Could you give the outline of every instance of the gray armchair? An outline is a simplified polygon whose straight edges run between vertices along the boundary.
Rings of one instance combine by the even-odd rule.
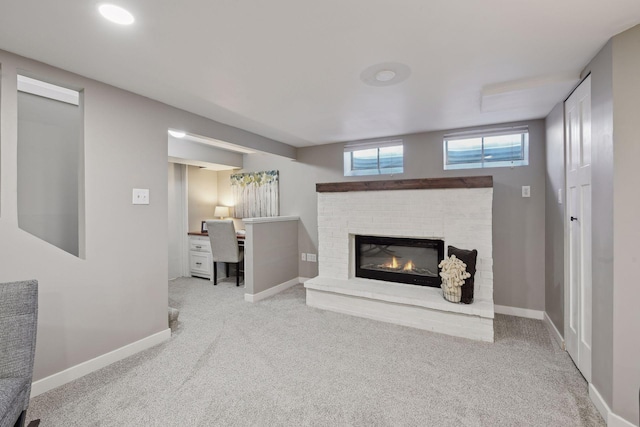
[[[0,284],[0,427],[24,426],[26,413],[30,398],[36,338],[38,302],[38,284],[36,280]]]
[[[236,265],[236,286],[239,286],[240,280],[240,264],[243,260],[244,256],[244,252],[240,250],[238,243],[234,225],[232,220],[212,220],[206,221],[213,259],[213,284],[217,285],[217,262],[222,262],[226,263],[226,270],[227,276],[229,275],[228,264],[232,263]]]

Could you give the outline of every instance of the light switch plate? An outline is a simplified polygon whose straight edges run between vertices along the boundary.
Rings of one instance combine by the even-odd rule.
[[[307,261],[313,262],[317,262],[317,259],[316,254],[307,253]]]
[[[530,197],[530,186],[522,186],[522,196],[523,198],[527,198]]]
[[[560,189],[562,188],[558,189],[558,203],[561,204],[562,204],[562,189]]]
[[[301,259],[302,261],[306,261],[307,260],[306,253],[301,253]]]
[[[138,189],[134,188],[133,191],[133,198],[132,203],[135,205],[148,205],[149,203],[149,189]]]

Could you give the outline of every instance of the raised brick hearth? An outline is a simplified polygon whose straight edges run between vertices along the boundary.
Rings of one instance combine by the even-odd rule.
[[[493,191],[491,177],[426,180],[377,181],[371,182],[318,184],[319,275],[305,283],[308,306],[484,341],[493,341],[493,328],[492,207]],[[478,250],[477,272],[475,278],[475,302],[469,305],[451,303],[444,300],[440,289],[413,285],[358,278],[354,274],[354,235],[363,235],[443,239],[446,246],[451,245],[461,248]]]

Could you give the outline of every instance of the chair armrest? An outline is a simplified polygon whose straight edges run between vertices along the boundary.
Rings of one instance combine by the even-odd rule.
[[[6,283],[0,284],[0,343],[0,378],[28,378],[29,386],[25,408],[28,403],[28,398],[30,391],[30,385],[32,380],[36,338],[38,305],[38,282],[34,280],[20,282]]]

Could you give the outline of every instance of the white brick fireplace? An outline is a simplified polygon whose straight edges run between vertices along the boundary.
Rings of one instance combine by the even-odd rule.
[[[491,177],[460,178],[318,184],[319,275],[305,283],[307,304],[314,307],[483,341],[493,341],[493,328],[492,207],[493,191]],[[477,269],[475,277],[474,302],[468,305],[451,303],[443,299],[441,288],[436,288],[358,278],[354,275],[354,235],[361,235],[442,239],[446,247],[450,245],[460,248],[478,250]]]

